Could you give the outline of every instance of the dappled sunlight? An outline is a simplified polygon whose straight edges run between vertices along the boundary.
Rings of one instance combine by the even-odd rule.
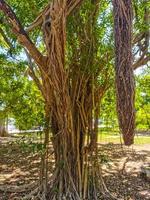
[[[141,167],[145,163],[150,163],[150,150],[148,151],[143,151],[149,146],[150,148],[150,145],[146,145],[146,147],[145,148],[143,144],[141,147],[141,151],[139,146],[127,148],[123,146],[123,150],[120,145],[113,144],[109,144],[107,145],[103,145],[103,147],[104,148],[100,147],[100,151],[103,149],[105,153],[107,152],[108,158],[107,162],[103,164],[102,169],[103,167],[103,173],[104,179],[110,191],[111,191],[118,196],[118,199],[125,199],[130,198],[128,199],[145,200],[149,200],[150,195],[149,190],[150,192],[150,187],[149,182],[142,177],[141,176]]]
[[[39,168],[38,170],[40,159],[39,161],[39,157],[31,152],[28,153],[22,152],[21,148],[16,144],[15,143],[10,145],[9,142],[8,144],[0,147],[0,151],[4,154],[0,154],[0,184],[7,184],[12,185],[10,184],[19,185],[30,182],[32,180],[37,180],[37,178],[39,174]]]
[[[149,149],[150,145],[147,144],[143,145],[134,145],[130,147],[126,147],[123,145],[110,143],[106,144],[102,144],[98,143],[99,151],[99,157],[102,163],[103,175],[106,184],[113,193],[119,197],[122,197],[123,190],[126,195],[136,197],[136,200],[141,200],[140,198],[144,199],[148,199],[148,193],[149,185],[141,176],[140,178],[141,166],[145,163],[150,162],[150,153]],[[8,141],[6,144],[0,147],[0,185],[6,186],[22,186],[33,182],[38,181],[40,165],[40,156],[37,151],[34,153],[31,151],[26,152],[22,151],[21,146],[15,142],[10,145]],[[51,154],[48,159],[48,164],[53,172],[54,166],[54,160],[52,152],[52,145],[50,145],[49,150]],[[15,193],[11,192],[10,196],[15,196]],[[52,176],[52,173],[50,172],[49,176]],[[135,187],[137,188],[137,192],[135,192]],[[114,181],[115,183],[115,189],[114,186]]]

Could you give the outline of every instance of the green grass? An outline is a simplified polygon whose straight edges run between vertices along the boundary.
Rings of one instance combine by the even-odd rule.
[[[118,133],[114,133],[102,132],[103,133],[99,133],[98,140],[98,142],[107,143],[120,143],[122,139]],[[137,144],[150,144],[150,136],[141,136],[135,135],[135,138],[134,143]]]
[[[98,136],[98,142],[101,143],[120,143],[122,139],[118,133],[119,132],[115,132],[108,130],[110,131],[100,131],[99,135]],[[150,144],[150,136],[140,136],[136,135],[135,138],[135,144]],[[40,139],[40,134],[34,133],[26,133],[22,134],[16,134],[18,135],[15,135],[19,137],[24,136],[28,138]],[[42,133],[42,138],[44,138],[44,136]]]

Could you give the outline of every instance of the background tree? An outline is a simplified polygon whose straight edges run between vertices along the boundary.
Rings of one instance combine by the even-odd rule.
[[[136,125],[137,129],[149,130],[150,128],[150,114],[149,110],[150,110],[149,104],[150,100],[150,94],[149,90],[150,86],[150,75],[148,67],[147,69],[143,70],[144,71],[140,74],[136,76],[136,89],[137,87],[136,94],[136,116],[137,114],[136,121]]]
[[[25,62],[20,62],[11,60],[6,60],[6,57],[5,57],[1,55],[0,62],[1,63],[0,74],[1,79],[0,80],[0,84],[1,88],[0,93],[0,99],[1,117],[5,123],[6,125],[8,122],[9,118],[14,118],[15,120],[15,125],[20,129],[26,129],[26,130],[31,128],[34,126],[43,126],[43,122],[44,118],[43,113],[43,100],[39,92],[39,91],[33,82],[32,79],[29,79],[27,68],[27,63]]]

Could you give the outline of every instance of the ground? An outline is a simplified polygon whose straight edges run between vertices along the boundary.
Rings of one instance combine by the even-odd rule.
[[[145,163],[150,163],[150,144],[137,144],[132,146],[128,148],[116,143],[110,143],[106,144],[99,144],[99,152],[101,160],[103,170],[103,174],[106,185],[109,191],[116,196],[118,200],[150,200],[150,187],[149,180],[147,180],[143,177],[140,176],[141,166]],[[21,200],[24,195],[28,193],[36,187],[36,183],[38,180],[40,165],[40,157],[42,150],[40,144],[35,144],[30,140],[27,141],[27,145],[24,141],[26,141],[23,137],[20,141],[20,139],[4,138],[0,138],[0,200],[14,200],[16,199]],[[53,164],[53,160],[49,159],[49,165],[52,169]]]
[[[150,144],[138,145],[134,145],[133,147],[127,148],[125,147],[121,148],[121,146],[116,144],[108,144],[102,146],[102,150],[103,152],[107,152],[106,154],[110,160],[109,162],[104,165],[103,166],[104,175],[105,179],[105,182],[109,190],[117,196],[118,200],[149,200],[150,198],[150,184],[149,180],[145,180],[144,177],[141,177],[141,166],[145,163],[150,163]]]

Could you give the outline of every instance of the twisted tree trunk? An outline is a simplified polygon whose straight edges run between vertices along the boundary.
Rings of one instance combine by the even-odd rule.
[[[116,82],[117,105],[117,111],[119,120],[119,124],[121,131],[123,135],[123,138],[125,145],[130,145],[134,143],[134,135],[135,119],[135,115],[134,100],[135,96],[134,85],[134,78],[132,64],[133,64],[132,57],[132,1],[130,0],[113,0],[114,14],[114,26],[115,48],[115,52],[116,58],[115,62]]]
[[[96,177],[95,161],[96,151],[95,153],[96,142],[95,138],[91,137],[93,127],[93,106],[92,101],[94,97],[92,97],[92,86],[91,77],[78,73],[70,79],[65,68],[65,60],[66,26],[66,18],[67,14],[66,5],[66,1],[61,1],[61,5],[55,1],[52,5],[49,13],[49,17],[51,24],[47,23],[45,18],[44,31],[45,42],[48,52],[47,66],[47,71],[49,86],[51,93],[49,101],[51,102],[52,114],[52,132],[53,136],[52,140],[55,154],[55,170],[52,184],[50,187],[47,197],[49,199],[75,199],[96,198],[98,195],[98,191],[96,195],[96,190],[98,190],[98,181],[93,179]],[[91,183],[89,181],[91,175]]]

